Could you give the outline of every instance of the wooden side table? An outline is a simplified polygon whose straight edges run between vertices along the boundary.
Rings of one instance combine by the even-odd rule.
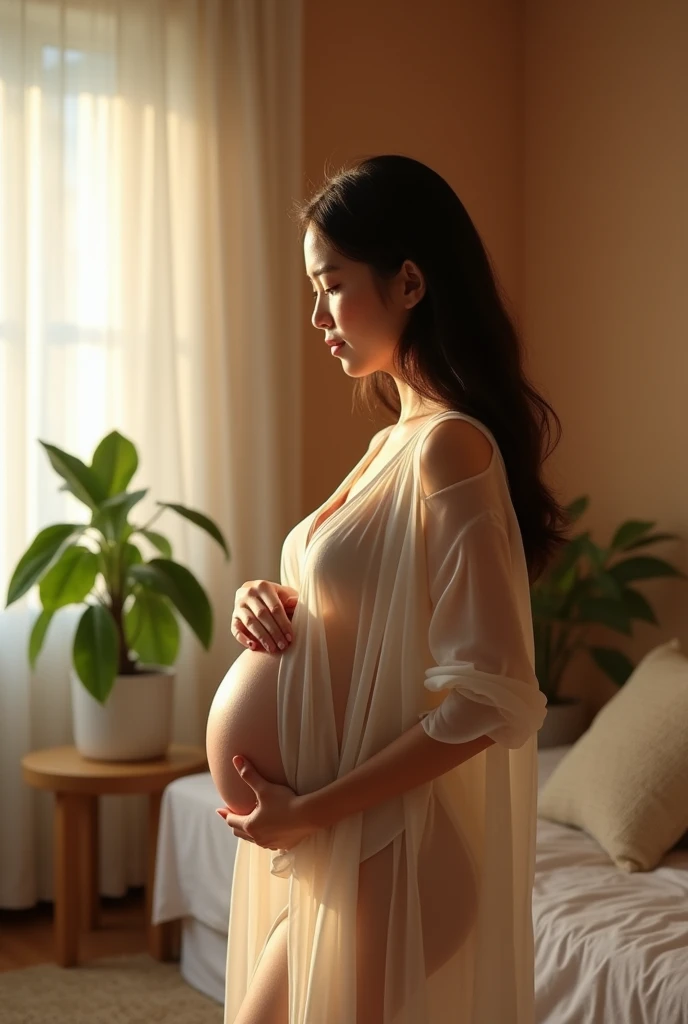
[[[166,758],[139,762],[100,762],[83,758],[72,745],[35,751],[21,759],[23,778],[30,786],[55,792],[54,897],[55,929],[57,961],[64,968],[77,964],[79,925],[90,930],[97,927],[99,902],[98,869],[98,796],[109,794],[148,794],[148,864],[146,890],[146,918],[150,953],[158,959],[166,959],[169,942],[168,928],[164,925],[153,925],[151,918],[158,830],[162,792],[168,784],[179,777],[209,770],[203,747],[171,745]]]

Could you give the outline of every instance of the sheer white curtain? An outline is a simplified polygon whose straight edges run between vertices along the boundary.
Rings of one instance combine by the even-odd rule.
[[[204,511],[222,526],[233,554],[229,566],[211,540],[167,511],[157,524],[173,541],[176,559],[190,566],[208,589],[215,614],[215,641],[207,655],[184,629],[176,690],[175,739],[202,743],[211,695],[239,649],[228,630],[235,589],[247,578],[278,578],[280,546],[299,514],[300,282],[302,259],[289,207],[301,188],[301,0],[0,0],[0,583],[3,610],[11,570],[38,530],[53,522],[84,520],[85,509],[61,491],[38,438],[87,459],[103,435],[115,427],[135,442],[141,459],[134,486],[151,488],[140,514],[147,517],[157,500],[179,501]],[[0,617],[0,907],[24,907],[52,895],[52,797],[28,789],[21,781],[19,759],[29,749],[72,742],[68,679],[71,640],[79,609],[67,608],[54,619],[35,672],[29,670],[26,645],[38,604],[33,592]],[[139,797],[101,799],[101,892],[114,896],[145,879],[143,814]]]

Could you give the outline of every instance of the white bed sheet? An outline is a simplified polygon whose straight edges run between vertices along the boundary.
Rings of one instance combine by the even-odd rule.
[[[688,851],[669,851],[659,867],[650,872],[626,873],[617,868],[595,840],[582,831],[538,818],[533,913],[536,942],[536,1021],[540,1024],[688,1024]],[[538,751],[540,787],[569,747],[542,749]]]
[[[153,923],[191,916],[227,936],[233,869],[238,839],[214,810],[224,804],[216,791],[210,772],[183,777],[168,785],[163,794],[158,838],[156,872],[152,912]]]
[[[671,851],[655,871],[629,874],[618,870],[594,839],[581,831],[538,818],[533,913],[535,930],[536,1024],[688,1024],[688,851]],[[182,933],[182,971],[189,982],[213,998],[223,1001],[219,981],[224,975],[232,875],[237,839],[213,810],[222,804],[208,772],[175,780],[163,794],[153,910],[154,921],[194,917],[200,924],[185,920]],[[538,750],[540,787],[569,748],[559,747]]]
[[[227,930],[220,932],[206,925],[195,917],[187,917],[182,921],[181,940],[180,972],[185,981],[193,987],[222,1005],[224,1004],[227,949]]]

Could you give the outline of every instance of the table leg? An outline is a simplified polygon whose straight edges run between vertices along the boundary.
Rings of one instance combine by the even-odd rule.
[[[181,920],[176,919],[149,926],[149,954],[154,958],[161,961],[171,961],[179,958],[181,941]]]
[[[152,911],[155,880],[155,870],[162,792],[149,794],[147,848],[148,866],[146,892],[146,921],[148,932],[148,943],[150,955],[159,960],[169,960],[173,958],[176,952],[178,923],[174,921],[157,924],[152,924]]]
[[[75,966],[78,958],[79,892],[79,865],[78,861],[80,804],[78,795],[56,791],[55,799],[54,874],[54,913],[56,958],[59,965],[66,967]]]
[[[98,795],[83,795],[81,811],[82,837],[82,855],[80,865],[81,900],[80,898],[82,928],[87,931],[97,930],[99,923],[99,850],[98,831],[99,827],[98,810]]]

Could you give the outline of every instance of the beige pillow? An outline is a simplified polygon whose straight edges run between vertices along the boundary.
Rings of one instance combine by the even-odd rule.
[[[624,685],[598,713],[589,728],[564,756],[538,794],[538,816],[583,829],[601,845],[618,867],[628,872],[652,870],[688,829],[688,659],[682,652],[677,638],[654,648],[642,659]]]

